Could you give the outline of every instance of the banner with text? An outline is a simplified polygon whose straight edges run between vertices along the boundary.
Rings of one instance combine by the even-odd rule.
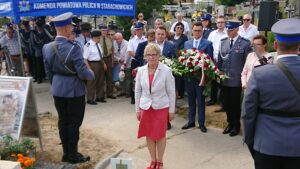
[[[14,0],[14,10],[18,10],[16,12],[18,16],[40,16],[57,15],[61,14],[65,12],[72,12],[76,15],[101,15],[124,16],[135,16],[136,6],[136,0]]]
[[[0,16],[13,16],[13,8],[12,1],[10,0],[0,0]]]

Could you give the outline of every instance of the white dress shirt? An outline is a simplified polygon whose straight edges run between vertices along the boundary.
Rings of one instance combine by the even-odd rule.
[[[213,31],[212,31],[209,36],[208,39],[208,40],[212,42],[214,51],[213,56],[215,61],[217,61],[218,57],[219,50],[220,46],[220,43],[221,39],[222,39],[228,36],[227,33],[228,32],[224,29],[223,31],[219,31],[218,29]]]
[[[85,46],[84,44],[84,48],[83,55],[84,59],[88,60],[89,61],[98,61],[102,60],[103,56],[103,51],[101,47],[100,43],[98,43],[98,46],[101,52],[102,56],[102,57],[101,59],[96,45],[96,43],[92,40],[91,40],[87,42]]]
[[[198,48],[200,44],[200,40],[201,42],[202,37],[198,39],[194,39],[193,43],[193,47],[197,49],[198,49]]]
[[[254,36],[259,34],[259,32],[257,28],[258,27],[252,24],[251,23],[247,29],[245,29],[242,24],[239,28],[238,34],[243,37],[250,40],[252,43],[252,40]]]
[[[140,37],[142,38],[137,38],[139,37],[135,35],[134,38],[130,39],[128,44],[127,51],[127,52],[132,51],[132,52],[136,52],[136,50],[138,46],[138,44],[147,40],[145,37],[145,36]]]

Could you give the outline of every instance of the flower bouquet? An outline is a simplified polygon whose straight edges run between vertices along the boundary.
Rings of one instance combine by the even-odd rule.
[[[224,80],[230,78],[226,75],[225,75],[220,71],[212,60],[204,51],[195,49],[196,48],[194,48],[186,50],[182,50],[178,52],[178,65],[175,67],[178,67],[178,72],[182,73],[182,75],[187,77],[190,78],[195,78],[200,80],[199,86],[205,86],[206,82],[216,79]]]

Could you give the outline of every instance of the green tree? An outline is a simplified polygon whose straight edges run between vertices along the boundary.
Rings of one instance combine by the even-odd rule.
[[[248,0],[215,0],[216,3],[221,5],[234,6],[235,4],[239,4],[246,1],[250,1]]]
[[[136,0],[136,15],[141,12],[144,14],[144,17],[147,21],[147,19],[152,17],[152,15],[151,14],[153,9],[155,9],[158,11],[162,9],[162,5],[168,4],[169,0]],[[123,27],[125,31],[125,35],[126,39],[128,39],[130,35],[130,22],[132,18],[133,17],[117,17],[117,24]]]

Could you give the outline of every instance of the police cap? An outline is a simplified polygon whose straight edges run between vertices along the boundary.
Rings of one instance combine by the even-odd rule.
[[[73,13],[71,12],[66,12],[68,13],[64,13],[53,18],[51,20],[53,23],[55,27],[61,27],[66,26],[72,23],[72,19]]]
[[[300,24],[300,19],[291,18],[289,19],[283,19],[277,22],[272,26],[271,31],[276,34],[275,35],[276,40],[280,42],[289,43],[296,42],[300,42],[300,28],[299,30]]]
[[[137,30],[138,29],[143,29],[144,28],[144,24],[140,22],[138,22],[136,23],[134,28]]]
[[[97,37],[101,36],[101,31],[97,30],[93,30],[91,33],[91,37]]]
[[[225,25],[227,29],[228,30],[232,30],[238,28],[240,26],[241,22],[237,20],[228,20],[227,22],[226,20],[226,25]]]
[[[212,16],[211,14],[207,13],[205,13],[201,18],[202,21],[207,20],[211,20]]]

